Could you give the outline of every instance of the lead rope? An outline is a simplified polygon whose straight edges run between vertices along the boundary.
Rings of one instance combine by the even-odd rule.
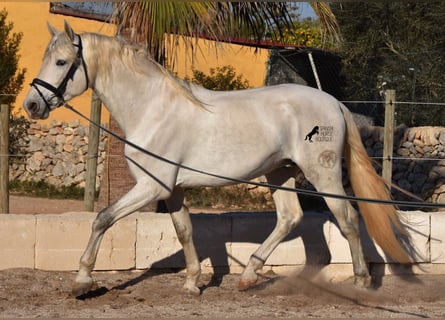
[[[267,187],[272,189],[298,193],[316,197],[326,197],[352,201],[375,203],[387,205],[394,205],[410,207],[441,208],[445,208],[445,204],[422,202],[417,202],[394,200],[387,200],[375,199],[335,194],[295,188],[274,185],[266,183],[262,183],[249,180],[228,177],[196,169],[170,160],[143,148],[120,136],[100,124],[93,121],[66,102],[65,101],[64,106],[82,118],[120,141],[145,154],[159,160],[174,166],[197,173],[237,183],[241,183],[261,187]],[[133,161],[127,157],[126,157],[128,160]]]

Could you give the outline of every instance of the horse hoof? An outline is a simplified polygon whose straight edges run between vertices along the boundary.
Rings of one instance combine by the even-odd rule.
[[[369,276],[356,276],[354,279],[354,285],[359,288],[364,288],[362,289],[370,288],[371,286],[371,277]]]
[[[238,284],[238,290],[240,291],[244,291],[248,289],[257,283],[257,279],[249,279],[245,280],[241,279]]]
[[[190,286],[184,285],[184,288],[187,292],[188,293],[194,296],[200,296],[201,292],[199,288],[196,286]]]
[[[79,297],[91,291],[92,288],[94,284],[94,283],[91,279],[91,282],[76,282],[72,289],[71,293],[73,297]]]

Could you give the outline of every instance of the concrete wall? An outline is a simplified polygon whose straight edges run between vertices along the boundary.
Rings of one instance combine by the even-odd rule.
[[[0,269],[13,268],[33,268],[47,270],[77,270],[79,259],[86,245],[95,213],[77,213],[30,215],[0,214],[0,232],[2,239],[0,246]],[[95,270],[119,270],[155,268],[181,268],[185,266],[183,254],[168,214],[140,212],[121,220],[107,232],[103,240]],[[275,224],[275,213],[224,213],[222,214],[192,214],[195,241],[204,272],[222,270],[239,273],[249,257],[270,232]],[[351,259],[347,242],[342,236],[328,212],[308,212],[302,222],[285,241],[281,243],[268,260],[265,268],[278,272],[295,269],[307,263],[314,264],[325,264],[330,263],[329,267],[345,267],[344,272],[348,275],[352,275]],[[423,269],[416,267],[415,272],[445,273],[445,212],[428,212],[414,211],[401,213],[410,221],[412,228],[410,232],[422,257],[416,261]],[[372,263],[382,265],[390,260],[369,239],[362,225],[362,239],[367,260]]]

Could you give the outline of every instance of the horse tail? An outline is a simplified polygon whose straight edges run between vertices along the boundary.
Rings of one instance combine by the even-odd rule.
[[[340,103],[340,107],[346,123],[347,130],[345,148],[345,157],[352,188],[355,195],[359,197],[386,200],[391,200],[390,192],[383,178],[377,174],[363,145],[359,131],[355,123],[351,113],[344,105]],[[368,233],[381,248],[396,261],[400,263],[413,263],[412,255],[408,251],[406,241],[409,237],[407,229],[395,207],[392,205],[359,201],[358,205],[366,226]]]

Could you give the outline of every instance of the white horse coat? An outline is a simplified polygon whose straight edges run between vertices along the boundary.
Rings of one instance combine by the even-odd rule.
[[[389,199],[389,195],[383,182],[374,171],[364,149],[350,112],[332,96],[312,88],[290,84],[229,92],[216,92],[176,79],[156,63],[144,52],[123,44],[116,39],[94,34],[77,35],[67,23],[62,33],[50,27],[53,37],[47,49],[41,69],[24,103],[24,108],[32,118],[47,118],[50,111],[83,92],[89,87],[93,88],[118,123],[129,141],[175,163],[171,164],[145,154],[127,145],[125,151],[131,171],[137,182],[133,189],[116,202],[99,213],[94,223],[89,243],[81,259],[73,294],[77,296],[89,291],[93,283],[91,276],[101,239],[106,230],[117,221],[152,201],[165,199],[185,254],[188,273],[185,288],[194,293],[200,293],[197,283],[200,272],[200,265],[192,238],[192,228],[187,209],[184,205],[183,188],[195,186],[219,186],[234,183],[213,175],[225,176],[237,179],[252,179],[264,174],[274,186],[294,187],[296,174],[300,169],[318,191],[343,195],[341,164],[344,149],[354,191],[358,196]],[[272,194],[276,205],[278,221],[274,231],[251,257],[240,279],[240,289],[246,289],[257,281],[257,272],[279,243],[300,221],[303,213],[296,193],[272,188]],[[386,205],[361,203],[360,208],[369,232],[384,250],[400,262],[410,262],[411,258],[397,240],[392,228],[405,232],[394,208]],[[350,244],[356,282],[364,286],[369,284],[369,274],[363,255],[358,232],[358,214],[346,200],[326,198],[327,204],[337,219],[341,229]],[[182,165],[214,174],[208,175],[185,169]]]

